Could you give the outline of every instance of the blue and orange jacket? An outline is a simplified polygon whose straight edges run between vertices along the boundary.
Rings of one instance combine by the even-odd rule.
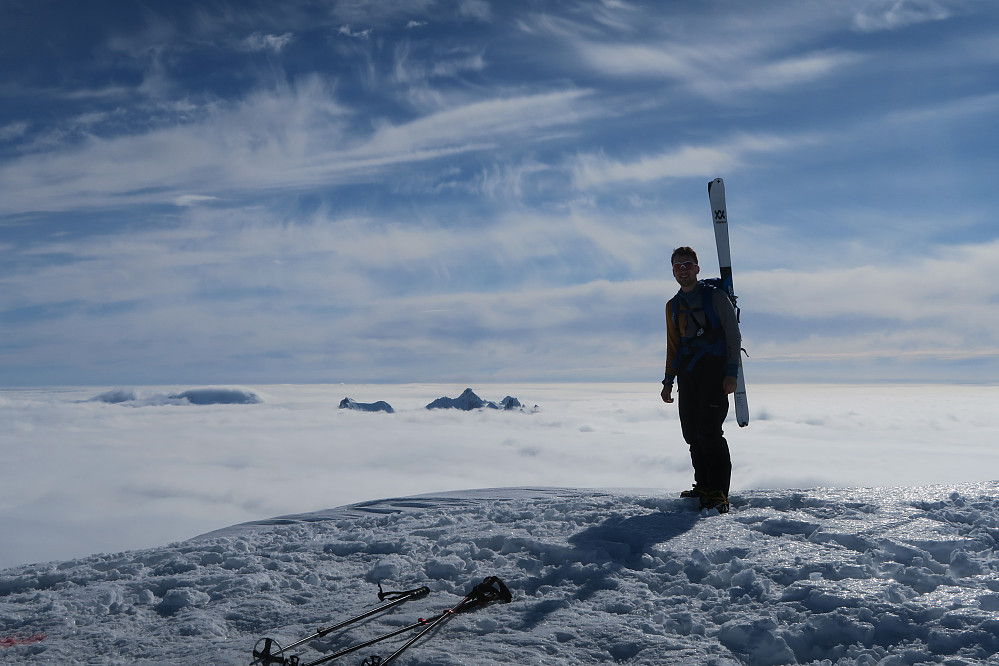
[[[723,290],[700,282],[691,292],[685,293],[681,290],[666,303],[667,352],[664,384],[672,384],[678,372],[690,372],[700,359],[706,355],[726,358],[726,376],[737,377],[741,348],[741,337],[736,313],[731,301]]]

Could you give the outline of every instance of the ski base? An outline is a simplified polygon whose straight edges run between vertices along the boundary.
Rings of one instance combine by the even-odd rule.
[[[723,287],[726,291],[735,307],[736,301],[733,283],[725,190],[724,181],[720,177],[708,182],[708,190],[713,219],[719,265]],[[741,427],[749,426],[750,418],[743,367],[740,358],[737,380],[737,387],[734,398],[737,423]]]
[[[737,423],[740,427],[744,427],[748,426],[750,420],[745,378],[742,364],[740,360],[737,379],[737,387],[734,396]]]

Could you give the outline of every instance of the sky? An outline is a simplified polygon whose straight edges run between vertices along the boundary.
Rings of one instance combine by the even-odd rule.
[[[665,350],[663,304],[676,290],[668,265],[671,248],[688,244],[699,250],[703,277],[717,273],[706,182],[719,176],[726,180],[735,287],[740,300],[748,382],[842,381],[991,382],[999,368],[999,286],[989,279],[999,261],[999,230],[994,222],[999,88],[999,4],[966,0],[722,1],[687,2],[427,0],[137,3],[0,0],[0,387],[247,383],[557,381],[660,381]]]

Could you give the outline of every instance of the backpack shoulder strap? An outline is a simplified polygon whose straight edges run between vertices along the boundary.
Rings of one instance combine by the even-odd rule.
[[[707,323],[710,327],[717,328],[721,327],[721,322],[714,304],[715,293],[719,288],[715,283],[720,279],[716,278],[710,278],[701,281],[702,289],[702,307],[707,319]]]
[[[679,310],[680,290],[667,302],[670,308],[672,321],[677,331],[679,331]]]

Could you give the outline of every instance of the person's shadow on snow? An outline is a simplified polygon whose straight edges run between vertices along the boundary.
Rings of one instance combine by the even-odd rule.
[[[577,584],[578,588],[573,596],[584,601],[601,590],[616,589],[616,573],[623,568],[639,570],[655,565],[653,558],[645,554],[651,546],[668,542],[692,529],[701,517],[699,513],[679,508],[669,512],[660,511],[629,517],[613,516],[572,536],[568,540],[573,547],[564,553],[564,564],[534,580],[524,591],[530,594],[544,585],[551,585],[568,580]],[[525,617],[526,626],[534,626],[543,622],[546,616],[565,606],[565,600],[557,599],[538,602]]]
[[[594,551],[598,558],[617,562],[626,567],[636,569],[646,568],[641,565],[641,557],[648,547],[667,542],[691,529],[701,517],[699,513],[683,510],[670,512],[657,512],[624,518],[620,516],[611,516],[603,522],[579,532],[567,540],[578,549]],[[606,550],[606,556],[600,557],[600,550]]]

